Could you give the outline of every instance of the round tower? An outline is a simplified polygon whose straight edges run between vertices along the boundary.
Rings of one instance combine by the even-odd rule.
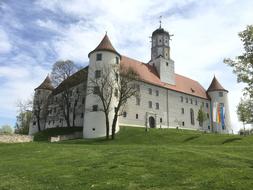
[[[107,33],[98,46],[92,51],[88,54],[89,60],[89,65],[87,83],[87,94],[85,102],[85,113],[84,117],[83,138],[93,138],[102,137],[106,136],[106,121],[104,111],[100,111],[103,109],[103,105],[100,99],[96,93],[97,90],[101,89],[101,82],[97,87],[94,81],[104,80],[100,78],[105,76],[105,74],[110,76],[112,79],[117,80],[119,75],[111,71],[110,69],[119,67],[121,56],[114,48],[111,43],[107,35]],[[117,104],[117,89],[115,88],[112,93],[113,93],[110,105],[109,111],[109,115],[110,135],[111,133],[111,126],[113,121],[114,113],[114,108]],[[117,122],[116,133],[119,129]]]
[[[33,102],[33,113],[32,120],[29,127],[29,133],[30,135],[35,133],[39,131],[40,130],[44,130],[45,128],[47,111],[48,107],[48,98],[54,89],[54,88],[50,79],[48,75],[43,82],[36,88],[35,87],[35,92]]]
[[[214,77],[207,91],[208,94],[211,100],[211,107],[213,130],[220,133],[230,133],[232,129],[231,126],[230,116],[228,98],[228,90],[224,89],[220,83],[218,81],[215,76]]]

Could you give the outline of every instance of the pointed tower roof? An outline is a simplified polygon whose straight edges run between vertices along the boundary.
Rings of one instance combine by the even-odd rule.
[[[228,92],[229,91],[223,88],[223,87],[218,81],[215,76],[214,77],[207,91],[207,92],[212,91],[224,91]]]
[[[121,56],[115,49],[111,43],[111,41],[110,41],[108,36],[107,35],[106,33],[104,37],[98,46],[92,51],[88,54],[88,57],[90,57],[90,54],[97,51],[107,51],[115,53],[119,55],[121,59]]]
[[[48,75],[43,82],[36,88],[35,89],[35,90],[40,89],[50,90],[54,90],[54,88],[50,79]]]

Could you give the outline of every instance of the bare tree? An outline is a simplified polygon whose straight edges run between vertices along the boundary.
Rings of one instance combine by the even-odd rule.
[[[21,101],[23,100],[18,100],[17,104],[18,110],[17,120],[15,126],[15,133],[28,134],[29,130],[29,125],[32,119],[32,100],[28,99],[29,100]]]
[[[58,102],[59,106],[63,112],[64,118],[68,127],[70,127],[70,115],[71,101],[72,95],[71,84],[65,80],[67,79],[73,74],[78,71],[78,67],[71,61],[69,60],[65,60],[67,61],[57,61],[53,66],[51,74],[52,81],[54,85],[58,85],[57,89],[61,89],[61,96],[59,96],[60,100]]]
[[[89,80],[89,83],[87,89],[88,92],[87,95],[91,94],[95,94],[101,102],[103,107],[99,110],[97,111],[101,111],[104,112],[106,123],[106,139],[109,139],[109,133],[110,127],[109,118],[109,114],[111,111],[111,105],[113,94],[115,80],[111,77],[114,72],[114,68],[112,67],[106,66],[108,67],[102,67],[99,74],[98,73],[95,77],[91,77]]]
[[[136,87],[136,82],[139,78],[137,73],[131,68],[124,67],[123,65],[118,66],[114,66],[108,67],[110,66],[103,67],[100,74],[96,77],[90,77],[88,87],[88,92],[96,95],[102,104],[102,108],[98,111],[104,112],[106,123],[106,138],[109,139],[109,132],[110,128],[109,117],[109,113],[114,112],[113,120],[111,126],[112,134],[111,138],[114,139],[115,137],[116,127],[118,116],[122,115],[123,110],[126,105],[128,99],[139,94],[139,90]],[[116,105],[112,105],[113,96],[117,97]]]
[[[117,105],[114,110],[114,116],[112,126],[112,139],[114,139],[115,138],[116,126],[118,118],[118,116],[122,115],[125,105],[126,107],[127,100],[134,96],[139,96],[139,87],[138,89],[135,82],[139,80],[139,76],[138,73],[131,68],[129,67],[125,67],[121,65],[119,69],[119,78],[120,79],[116,80],[116,87],[118,91],[118,100]]]

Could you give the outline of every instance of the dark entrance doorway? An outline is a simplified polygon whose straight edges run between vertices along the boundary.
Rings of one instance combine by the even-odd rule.
[[[149,119],[149,124],[150,128],[155,128],[155,121],[154,117],[150,116]]]

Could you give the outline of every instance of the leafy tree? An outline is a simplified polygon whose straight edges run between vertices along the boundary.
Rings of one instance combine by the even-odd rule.
[[[230,59],[224,59],[224,63],[227,64],[233,68],[233,72],[237,75],[237,78],[238,82],[243,82],[247,84],[245,88],[245,94],[248,94],[252,99],[253,97],[253,25],[249,25],[245,30],[239,33],[240,38],[243,43],[244,51],[242,55],[237,56],[234,60]]]
[[[71,100],[72,94],[71,85],[67,83],[64,83],[63,85],[64,80],[68,79],[71,75],[78,71],[79,67],[72,62],[73,61],[67,60],[65,61],[57,61],[53,66],[51,74],[52,81],[54,85],[58,86],[62,85],[63,92],[62,90],[61,94],[60,99],[58,102],[60,107],[63,112],[64,118],[68,127],[70,127],[71,126],[70,121],[70,114]]]
[[[199,124],[202,128],[203,126],[203,122],[207,120],[207,115],[203,110],[203,106],[202,104],[198,112],[197,120],[199,121]]]
[[[13,130],[11,126],[9,125],[4,125],[0,127],[0,134],[12,134],[13,132]]]
[[[248,124],[253,123],[253,101],[250,99],[248,99],[244,100],[242,98],[238,106],[237,107],[237,114],[239,118],[239,120],[243,123],[244,135],[246,134],[245,131],[245,125]]]

